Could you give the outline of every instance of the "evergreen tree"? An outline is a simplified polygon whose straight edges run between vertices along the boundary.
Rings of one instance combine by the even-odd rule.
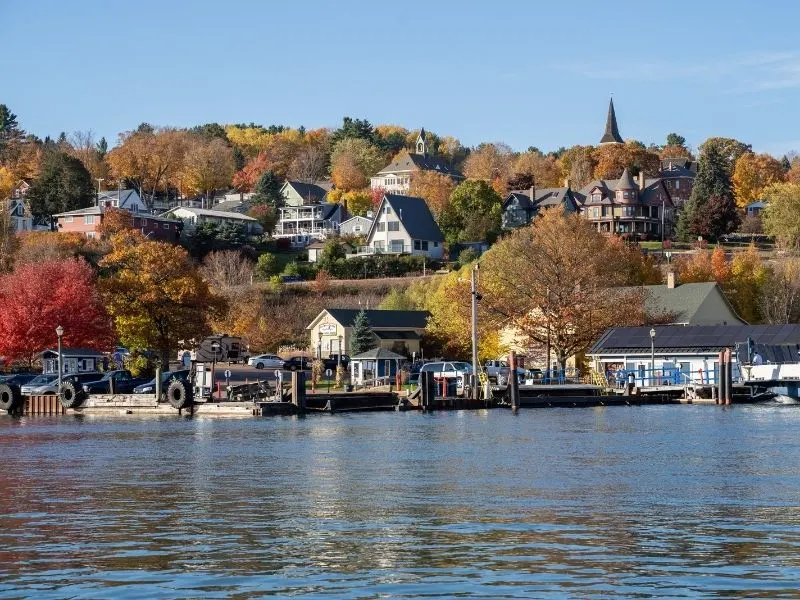
[[[45,155],[39,177],[34,180],[26,194],[34,218],[40,223],[52,223],[52,214],[84,208],[91,206],[95,199],[95,189],[91,175],[80,160],[62,152],[52,151]]]
[[[100,159],[104,158],[108,151],[108,145],[105,137],[101,137],[99,141],[96,146],[96,150],[98,155]]]
[[[250,199],[250,203],[254,205],[268,205],[274,208],[277,208],[283,205],[283,198],[280,192],[282,184],[279,178],[271,171],[266,171],[259,179],[254,188],[254,194]]]
[[[8,148],[14,144],[21,142],[24,137],[24,133],[19,127],[17,121],[17,116],[9,110],[5,104],[0,104],[0,160],[2,160]]]
[[[741,221],[734,201],[731,196],[714,195],[701,207],[696,211],[692,224],[692,230],[694,234],[701,236],[712,241],[716,241],[722,236],[737,230]]]
[[[712,196],[732,199],[733,195],[727,160],[718,147],[711,145],[704,150],[699,159],[698,172],[694,182],[690,198],[681,212],[677,227],[677,238],[686,241],[693,235],[703,235],[695,230],[694,224],[699,215],[704,213],[703,208]],[[722,205],[717,201],[714,205]]]
[[[787,173],[791,168],[791,164],[789,159],[787,155],[784,155],[781,160],[781,165],[784,171],[784,173]]]
[[[350,352],[351,356],[355,356],[375,347],[375,342],[371,326],[365,312],[362,309],[356,316],[353,323],[352,332],[352,336],[350,344]]]

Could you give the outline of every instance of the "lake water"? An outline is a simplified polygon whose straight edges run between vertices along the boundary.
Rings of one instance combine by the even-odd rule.
[[[800,406],[654,406],[508,411],[318,415],[305,418],[221,419],[0,418],[0,498],[0,598],[129,597],[158,598],[214,597],[377,598],[677,597],[797,597],[800,590]]]

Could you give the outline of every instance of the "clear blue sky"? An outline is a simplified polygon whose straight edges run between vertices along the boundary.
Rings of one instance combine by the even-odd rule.
[[[470,146],[483,141],[504,141],[516,149],[597,143],[602,134],[609,95],[613,91],[622,137],[660,143],[671,130],[683,134],[694,147],[713,134],[734,137],[753,144],[755,149],[779,154],[800,148],[800,47],[797,35],[800,1],[607,2],[581,1],[538,2],[470,2],[405,0],[401,2],[210,0],[195,1],[0,0],[5,51],[0,54],[0,102],[9,105],[23,128],[40,136],[90,129],[115,144],[117,133],[145,121],[158,125],[186,126],[213,121],[336,127],[346,115],[454,135]]]

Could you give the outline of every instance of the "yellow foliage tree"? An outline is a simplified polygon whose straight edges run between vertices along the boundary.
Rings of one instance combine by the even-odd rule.
[[[0,201],[6,200],[10,197],[11,193],[18,182],[11,171],[11,170],[0,164]]]
[[[109,314],[113,317],[121,341],[127,346],[140,349],[153,348],[160,352],[162,365],[168,365],[170,358],[182,342],[191,343],[210,333],[209,323],[224,312],[226,301],[211,292],[209,285],[201,276],[184,249],[167,243],[147,240],[137,232],[128,232],[112,237],[112,251],[102,259],[100,265],[111,273],[100,283]]]
[[[784,182],[785,176],[782,165],[778,160],[767,154],[755,154],[747,151],[736,160],[732,180],[737,205],[742,209],[752,202],[761,199],[764,189],[774,183]]]
[[[740,317],[749,323],[757,323],[760,319],[759,300],[762,290],[769,276],[769,271],[763,261],[757,248],[751,244],[746,251],[736,253],[730,263],[730,276],[724,288],[734,307]]]
[[[421,197],[425,200],[435,218],[438,219],[443,210],[447,207],[451,193],[455,187],[455,183],[452,178],[434,171],[418,171],[412,175],[409,193],[413,196]]]
[[[197,137],[190,141],[183,163],[181,171],[181,178],[183,190],[190,193],[208,196],[216,190],[229,187],[235,170],[232,150],[221,138],[214,138],[209,141],[203,138]]]

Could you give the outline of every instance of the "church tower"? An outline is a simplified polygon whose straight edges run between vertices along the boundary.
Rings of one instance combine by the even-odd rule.
[[[600,141],[601,145],[605,144],[624,143],[619,131],[618,127],[612,98],[610,101],[605,132]]]
[[[424,128],[422,128],[416,142],[416,153],[418,154],[427,155],[426,140],[426,133]]]

